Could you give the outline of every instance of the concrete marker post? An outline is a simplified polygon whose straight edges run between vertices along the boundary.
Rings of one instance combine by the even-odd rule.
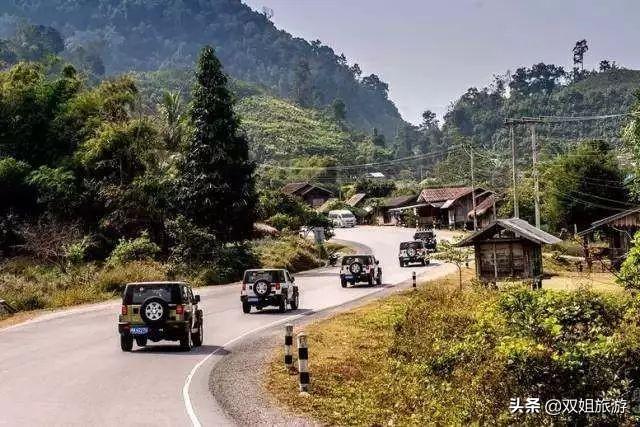
[[[286,368],[290,371],[293,369],[293,356],[292,352],[293,338],[293,325],[288,323],[285,327],[285,333],[284,356],[284,363]]]
[[[299,388],[301,393],[308,393],[309,391],[310,377],[308,369],[308,346],[307,337],[306,333],[302,332],[297,335],[298,353],[299,381]]]
[[[413,288],[416,288],[417,287],[416,278],[416,273],[415,270],[412,274]]]

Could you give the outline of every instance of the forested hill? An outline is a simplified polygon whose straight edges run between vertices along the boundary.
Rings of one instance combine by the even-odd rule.
[[[475,145],[484,148],[501,147],[508,134],[503,121],[509,117],[562,116],[586,116],[620,114],[627,114],[636,99],[634,95],[640,88],[640,71],[605,66],[599,70],[585,71],[583,76],[569,76],[559,67],[546,64],[538,64],[531,67],[517,70],[508,81],[499,77],[488,87],[481,89],[471,88],[454,103],[444,118],[443,133],[446,140],[452,141],[461,135],[471,138]],[[549,146],[562,151],[562,145],[573,140],[590,139],[604,139],[616,145],[620,140],[622,127],[626,119],[622,117],[610,119],[568,123],[546,124],[538,127],[538,135]],[[528,130],[521,128],[520,133]]]
[[[239,0],[5,0],[0,3],[0,33],[6,35],[20,23],[19,17],[34,23],[53,27],[62,33],[67,50],[85,58],[100,58],[108,75],[132,70],[145,71],[169,68],[191,67],[199,50],[206,44],[214,44],[227,72],[238,79],[263,85],[278,96],[294,99],[301,106],[326,107],[341,99],[346,106],[346,119],[355,127],[369,133],[375,128],[392,138],[402,120],[395,106],[388,98],[388,86],[375,75],[362,76],[358,64],[348,64],[347,59],[319,41],[308,42],[277,29],[269,19],[268,13],[255,12]]]

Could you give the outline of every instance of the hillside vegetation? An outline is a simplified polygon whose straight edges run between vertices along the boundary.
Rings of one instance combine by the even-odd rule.
[[[200,48],[206,44],[214,45],[228,72],[235,78],[263,85],[279,96],[293,99],[303,106],[329,107],[337,98],[345,102],[348,122],[363,131],[370,132],[375,128],[392,137],[402,120],[395,106],[387,97],[388,86],[375,75],[363,76],[358,64],[348,64],[346,58],[318,40],[309,42],[276,28],[267,14],[255,12],[239,0],[211,0],[207,1],[187,0],[99,0],[79,1],[57,0],[7,0],[0,3],[0,15],[7,14],[0,21],[0,34],[10,35],[20,30],[22,18],[37,24],[55,28],[63,37],[55,43],[66,56],[87,64],[94,74],[115,73],[191,67]]]

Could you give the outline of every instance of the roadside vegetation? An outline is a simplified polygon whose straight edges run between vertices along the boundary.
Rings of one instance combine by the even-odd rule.
[[[351,425],[451,425],[486,424],[492,425],[603,424],[633,424],[636,420],[632,414],[590,417],[573,413],[554,417],[543,414],[510,414],[509,407],[510,398],[539,397],[542,402],[554,398],[622,398],[635,405],[633,390],[639,386],[640,302],[636,295],[595,291],[585,287],[566,292],[549,290],[533,291],[515,284],[498,291],[468,285],[460,292],[456,275],[443,280],[426,283],[416,291],[407,292],[306,327],[309,340],[312,389],[310,398],[299,396],[295,377],[284,371],[280,354],[272,361],[265,385],[279,403],[328,424]],[[468,284],[472,275],[467,269],[464,279]]]

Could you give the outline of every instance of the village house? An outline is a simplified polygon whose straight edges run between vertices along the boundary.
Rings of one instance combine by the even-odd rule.
[[[500,219],[493,221],[484,228],[468,236],[458,243],[458,247],[473,246],[475,250],[475,265],[477,278],[483,282],[492,283],[511,279],[530,280],[536,289],[540,287],[543,273],[542,254],[542,244],[560,244],[560,239],[535,227],[524,220],[515,218],[509,219]]]
[[[389,197],[382,200],[380,204],[372,206],[368,206],[364,209],[370,211],[373,224],[384,225],[397,225],[399,221],[400,213],[402,209],[415,204],[416,200],[416,195],[409,195],[407,196]]]
[[[299,198],[314,209],[319,207],[326,203],[330,199],[334,197],[334,194],[330,191],[318,186],[311,184],[308,182],[293,182],[285,185],[281,191],[285,194]]]
[[[640,228],[640,206],[632,209],[626,210],[594,222],[591,225],[591,227],[577,234],[586,239],[593,239],[596,233],[600,233],[602,239],[608,242],[608,248],[605,255],[610,259],[613,266],[618,268],[632,245],[632,240],[635,234]]]

